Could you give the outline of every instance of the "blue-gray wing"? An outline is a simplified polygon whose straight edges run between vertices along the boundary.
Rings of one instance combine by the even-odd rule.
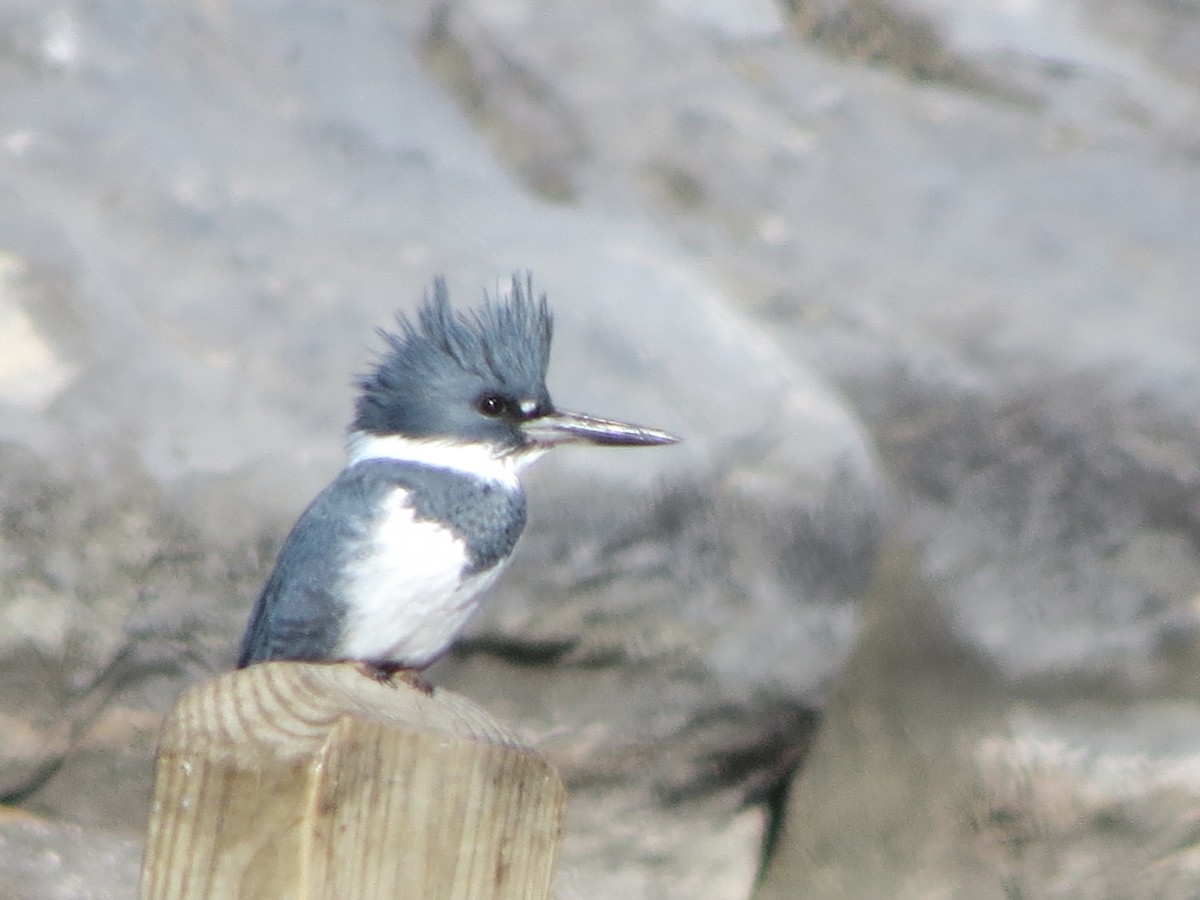
[[[292,529],[281,550],[274,569],[256,603],[243,638],[238,661],[239,668],[258,662],[280,659],[318,661],[332,658],[340,638],[344,617],[343,602],[339,592],[339,577],[350,555],[361,545],[368,521],[382,491],[395,487],[373,479],[365,482],[353,469],[345,471],[313,501]]]
[[[386,498],[398,489],[405,491],[417,519],[441,523],[454,532],[468,548],[463,575],[488,570],[512,551],[525,522],[525,497],[518,487],[498,487],[453,471],[390,460],[366,460],[349,467],[315,499],[295,525],[282,547],[274,570],[257,601],[243,639],[238,666],[275,659],[320,661],[332,659],[341,641],[346,617],[343,572],[361,550],[371,523]]]

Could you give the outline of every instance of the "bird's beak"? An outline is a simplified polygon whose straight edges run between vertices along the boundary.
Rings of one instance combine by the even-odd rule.
[[[607,446],[644,446],[676,444],[680,439],[664,431],[586,415],[558,410],[526,421],[520,426],[524,435],[533,444],[548,447],[565,443],[588,443]]]

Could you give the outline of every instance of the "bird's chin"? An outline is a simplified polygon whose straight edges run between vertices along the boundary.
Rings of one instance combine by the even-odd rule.
[[[506,455],[513,465],[515,470],[519,472],[531,465],[547,453],[555,445],[541,443],[533,441],[527,441],[509,451]]]

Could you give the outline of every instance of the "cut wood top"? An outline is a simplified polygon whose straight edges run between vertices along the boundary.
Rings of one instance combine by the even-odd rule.
[[[338,720],[348,716],[402,729],[522,749],[524,745],[515,732],[460,695],[438,688],[432,696],[399,679],[382,683],[363,673],[355,663],[305,664],[270,662],[239,670],[196,685],[185,692],[165,726],[160,741],[160,752],[171,748],[197,750],[206,744],[209,754],[221,748],[232,754],[256,753],[268,744],[277,759],[307,757],[319,749]]]

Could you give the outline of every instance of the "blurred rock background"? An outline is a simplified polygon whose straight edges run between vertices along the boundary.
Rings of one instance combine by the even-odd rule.
[[[91,3],[2,0],[0,29],[0,897],[117,898],[133,893],[158,720],[184,685],[230,666],[245,615],[291,521],[339,465],[353,376],[379,347],[371,329],[414,305],[437,271],[465,304],[515,271],[531,269],[558,314],[550,387],[559,403],[676,430],[687,442],[658,452],[560,451],[530,473],[531,522],[516,562],[456,652],[430,674],[521,728],[562,770],[572,797],[557,894],[563,898],[1182,898],[1200,895],[1200,400],[1200,6],[1163,0],[776,0],[456,0],[105,0]]]

